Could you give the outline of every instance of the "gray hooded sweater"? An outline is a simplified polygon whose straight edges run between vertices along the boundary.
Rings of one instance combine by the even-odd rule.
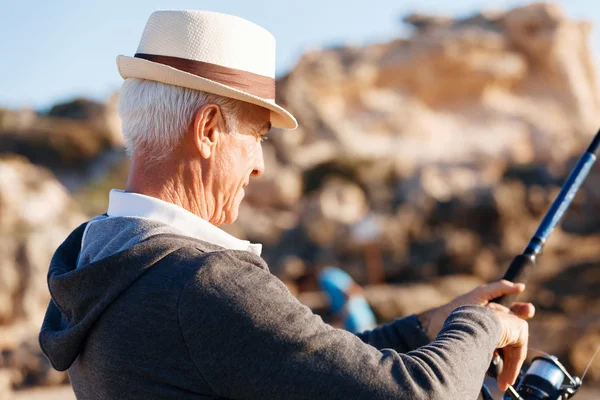
[[[461,307],[450,315],[438,337],[429,344],[415,316],[400,319],[375,330],[356,335],[329,326],[299,302],[269,270],[263,260],[250,252],[226,249],[178,234],[164,224],[141,218],[123,217],[101,217],[88,226],[83,247],[82,240],[86,224],[76,229],[55,252],[49,269],[48,282],[52,298],[40,334],[40,345],[54,367],[59,370],[67,370],[78,399],[194,399],[205,398],[262,399],[476,399],[501,331],[499,319],[486,308],[473,306]]]

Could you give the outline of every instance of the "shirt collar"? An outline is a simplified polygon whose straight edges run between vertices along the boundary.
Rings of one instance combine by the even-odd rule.
[[[229,249],[250,251],[260,256],[262,249],[262,245],[238,239],[194,214],[179,206],[150,196],[113,189],[109,195],[109,204],[107,213],[109,217],[121,217],[125,216],[147,218],[164,223],[186,235],[201,240]]]

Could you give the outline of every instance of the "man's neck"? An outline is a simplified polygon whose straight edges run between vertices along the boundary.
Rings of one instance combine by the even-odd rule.
[[[132,164],[125,191],[130,192],[137,193],[153,197],[174,204],[183,208],[205,220],[211,222],[211,215],[210,208],[205,196],[205,192],[201,182],[190,178],[188,182],[184,182],[186,176],[192,177],[199,176],[199,172],[192,171],[184,164],[173,165],[167,162],[154,162],[149,165],[143,162],[139,158],[133,157]]]

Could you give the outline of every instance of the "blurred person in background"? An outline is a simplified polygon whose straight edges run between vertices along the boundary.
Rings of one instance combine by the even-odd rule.
[[[442,306],[357,335],[329,326],[294,298],[260,258],[261,246],[231,236],[217,227],[234,221],[250,178],[262,175],[264,166],[261,142],[272,126],[290,130],[298,126],[293,116],[275,103],[275,38],[263,28],[237,17],[202,11],[161,11],[151,14],[134,57],[118,56],[117,64],[124,81],[119,100],[119,111],[132,165],[125,191],[111,190],[108,211],[75,229],[54,254],[49,271],[49,286],[52,297],[40,334],[40,345],[56,370],[67,370],[78,399],[197,398],[264,399],[319,398],[476,399],[495,348],[504,348],[505,368],[498,381],[501,389],[514,382],[527,352],[528,326],[524,320],[534,315],[532,304],[516,303],[511,310],[487,303],[491,298],[521,292],[525,286],[502,281],[478,288]]]

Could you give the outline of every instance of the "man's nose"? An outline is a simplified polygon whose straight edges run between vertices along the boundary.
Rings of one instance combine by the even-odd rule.
[[[261,143],[258,143],[258,149],[256,157],[255,166],[253,170],[251,175],[255,177],[257,177],[263,174],[265,169],[262,145]]]

